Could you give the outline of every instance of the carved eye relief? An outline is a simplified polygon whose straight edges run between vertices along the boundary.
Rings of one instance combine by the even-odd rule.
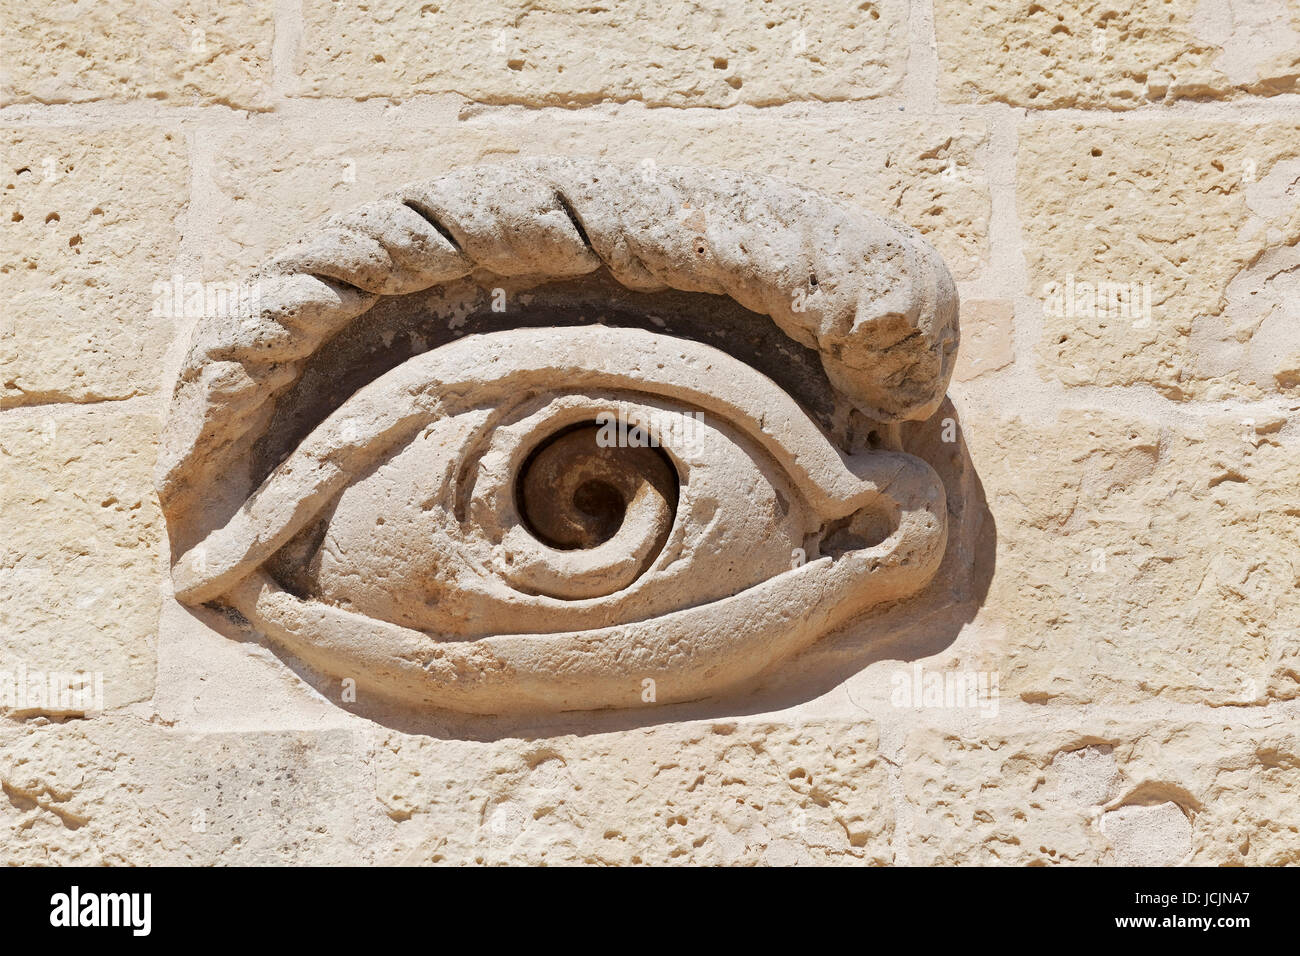
[[[944,489],[929,465],[900,451],[849,451],[831,408],[854,409],[881,423],[928,416],[942,399],[956,346],[956,294],[939,258],[910,232],[837,209],[811,192],[719,171],[672,169],[647,188],[632,171],[569,160],[467,170],[365,207],[280,256],[259,276],[260,310],[251,323],[200,328],[176,393],[159,486],[172,535],[177,598],[233,608],[276,644],[315,667],[411,706],[486,713],[633,706],[653,679],[659,702],[707,697],[745,681],[865,608],[906,597],[925,585],[938,567],[946,542]],[[634,308],[574,310],[557,322],[552,304],[570,287],[601,297],[615,282]],[[516,301],[513,314],[466,310],[462,293],[507,287]],[[320,413],[297,414],[290,399],[324,391],[317,368],[341,369],[339,394],[325,397]],[[390,339],[407,322],[410,356],[348,347],[371,333]],[[666,321],[645,302],[688,299],[687,319]],[[272,468],[238,472],[270,448]],[[810,242],[808,222],[834,227]]]

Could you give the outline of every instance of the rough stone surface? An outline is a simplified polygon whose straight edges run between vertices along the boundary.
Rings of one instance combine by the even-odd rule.
[[[922,728],[906,735],[901,775],[910,813],[910,861],[919,864],[947,863],[1037,865],[1081,864],[1131,865],[1294,865],[1300,848],[1300,827],[1284,807],[1300,785],[1295,727],[1267,720],[1248,723],[1177,717],[1166,723],[1075,718],[1056,725],[1035,717],[1017,727],[1007,724]]]
[[[1243,723],[1169,715],[1165,722],[1067,718],[908,726],[898,753],[886,754],[870,721],[716,722],[605,734],[485,743],[339,730],[195,735],[123,718],[5,728],[0,737],[0,784],[6,797],[4,863],[317,864],[801,864],[1100,864],[1295,865],[1300,847],[1292,806],[1299,786],[1296,733],[1266,720]]]
[[[456,122],[397,108],[355,115],[326,113],[308,127],[256,118],[214,143],[210,223],[203,264],[210,279],[236,278],[302,232],[304,227],[407,183],[478,163],[542,156],[579,156],[636,166],[649,179],[659,167],[682,163],[719,166],[798,181],[852,206],[912,226],[934,244],[957,279],[972,278],[988,256],[989,176],[984,158],[989,132],[982,120],[898,115],[886,123],[866,122],[854,115],[793,113],[787,117],[695,111],[677,114],[659,109],[648,116],[622,112],[592,118],[554,109],[537,114],[478,112]],[[358,121],[372,131],[370,137],[355,136]]]
[[[0,784],[6,799],[4,848],[0,853],[4,864],[135,865],[285,865],[291,863],[358,865],[374,861],[376,847],[393,839],[392,828],[374,800],[369,742],[364,735],[341,730],[310,733],[184,734],[128,718],[4,728],[0,736]]]
[[[119,0],[34,5],[0,0],[0,864],[1300,865],[1300,7],[1289,0],[686,3]],[[347,415],[324,446],[316,479],[362,464],[359,479],[258,571],[321,606],[447,629],[448,645],[471,643],[520,615],[487,590],[457,601],[435,585],[505,570],[539,592],[527,598],[529,633],[628,619],[656,639],[627,651],[609,709],[547,710],[508,694],[511,713],[460,713],[386,698],[380,687],[307,659],[256,627],[262,591],[237,609],[179,601],[169,562],[237,513],[250,492],[363,385],[469,335],[499,332],[522,318],[603,321],[611,337],[556,365],[569,380],[603,362],[606,372],[650,378],[722,349],[706,391],[714,409],[685,492],[664,481],[656,453],[622,461],[573,438],[530,461],[574,496],[521,498],[516,517],[597,546],[507,565],[492,543],[458,565],[429,566],[424,545],[443,502],[415,492],[439,482],[419,453],[437,445],[432,434],[398,455],[337,457],[367,433]],[[525,193],[502,231],[481,224],[502,214],[491,188],[435,196],[422,223],[374,201],[481,164],[567,158],[631,169],[633,201],[677,164],[774,177],[911,229],[939,253],[960,292],[961,346],[943,399],[926,421],[882,422],[850,409],[816,345],[851,330],[848,312],[817,311],[799,343],[725,296],[625,286],[595,266],[597,244],[633,278],[619,229],[579,191]],[[757,651],[781,663],[723,692],[707,667],[692,669],[702,635],[723,643],[742,630],[672,629],[673,589],[708,609],[707,597],[775,575],[815,553],[804,541],[822,506],[801,502],[782,459],[760,443],[794,435],[775,420],[768,386],[792,398],[830,443],[851,457],[890,462],[900,449],[939,476],[947,500],[947,548],[928,585],[837,623],[796,609],[790,594],[763,603],[746,621],[791,615]],[[241,436],[198,492],[199,505],[161,501],[153,488],[195,434],[164,442],[177,383]],[[323,332],[319,310],[284,315],[283,336],[229,296],[242,277],[335,268],[331,286],[309,284],[342,324]],[[481,476],[496,489],[538,417],[594,407],[538,398],[501,429]],[[577,478],[599,477],[637,504],[611,539],[656,557],[602,561],[578,576],[566,555],[594,553],[611,526],[610,491],[585,489]],[[100,674],[104,698],[43,699],[16,678]],[[835,554],[887,534],[887,515],[811,530]],[[826,250],[837,228],[825,215],[789,219],[805,230],[768,269]],[[677,229],[717,222],[709,205],[640,219],[652,251]],[[492,676],[491,656],[408,656],[464,685]],[[690,551],[709,566],[692,578],[666,522],[716,510]],[[366,203],[378,222],[354,220],[273,262],[289,242]],[[757,430],[711,419],[721,402],[760,400]],[[693,341],[665,356],[627,359],[637,333]],[[500,360],[540,358],[546,329],[521,329]],[[656,651],[680,652],[649,694],[638,672]],[[611,641],[569,657],[579,685]],[[487,495],[463,501],[466,523],[493,516]],[[618,587],[667,567],[671,588]],[[365,627],[343,630],[343,645],[372,649]],[[678,700],[683,674],[715,691]],[[458,279],[422,272],[433,249]],[[375,228],[388,243],[370,246],[356,229]],[[521,525],[494,519],[488,541]]]
[[[0,407],[58,402],[87,402],[126,398],[158,391],[162,384],[159,362],[174,333],[173,319],[154,309],[156,283],[170,281],[188,193],[189,174],[185,138],[178,130],[157,126],[106,127],[93,129],[13,127],[5,130],[0,185],[3,195],[3,243],[0,247],[0,275],[5,293],[5,308],[0,320]]]
[[[997,568],[984,611],[1006,626],[995,648],[1002,692],[1030,702],[1113,703],[1166,700],[1228,705],[1258,705],[1272,698],[1292,699],[1298,693],[1295,635],[1300,622],[1292,595],[1300,581],[1296,544],[1300,529],[1293,500],[1300,446],[1293,431],[1275,420],[1246,425],[1223,416],[1180,431],[1143,417],[1120,418],[1078,408],[1051,419],[990,419],[973,424],[966,433],[998,530]]]
[[[105,2],[28,5],[9,1],[0,6],[0,105],[17,102],[60,104],[109,99],[149,99],[184,105],[200,103],[256,108],[268,102],[272,37],[272,0],[183,0],[179,3],[160,0],[109,0]]]
[[[846,4],[825,0],[796,0],[762,5],[639,0],[605,8],[566,1],[540,6],[518,0],[485,6],[472,0],[417,6],[386,0],[362,6],[310,0],[304,4],[303,86],[314,95],[402,100],[421,93],[456,92],[481,102],[574,106],[601,101],[639,101],[651,106],[728,106],[739,103],[761,105],[801,100],[867,99],[895,92],[905,68],[907,4],[894,0]]]
[[[1144,0],[1119,6],[1096,0],[1050,0],[1026,5],[1018,0],[990,0],[982,3],[936,2],[935,23],[942,68],[940,86],[945,100],[961,102],[1002,102],[1034,109],[1080,108],[1122,110],[1183,99],[1223,99],[1296,92],[1300,68],[1300,9],[1285,0]]]
[[[888,864],[894,861],[894,814],[888,781],[889,769],[871,724],[740,724],[724,722],[584,737],[560,737],[525,745],[454,743],[392,735],[379,742],[376,755],[376,796],[398,827],[392,862],[462,864],[519,863],[628,865],[685,862],[706,865]]]
[[[154,688],[156,632],[161,601],[156,574],[165,561],[162,549],[163,529],[156,498],[143,483],[151,473],[160,420],[154,415],[119,411],[109,405],[87,410],[29,409],[0,418],[0,488],[0,519],[5,529],[0,558],[0,669],[12,673],[22,664],[30,671],[103,673],[103,706],[109,708],[151,698]],[[16,709],[0,697],[0,709]]]
[[[1021,131],[1017,200],[1024,224],[1031,293],[1042,303],[1044,333],[1039,348],[1045,372],[1069,385],[1149,384],[1170,399],[1248,397],[1280,392],[1293,396],[1300,381],[1300,347],[1294,291],[1300,266],[1293,249],[1300,235],[1300,198],[1295,185],[1300,172],[1300,126],[1289,123],[1231,124],[1189,121],[1099,124],[1045,120]],[[1115,283],[1123,289],[1090,304],[1084,284]]]

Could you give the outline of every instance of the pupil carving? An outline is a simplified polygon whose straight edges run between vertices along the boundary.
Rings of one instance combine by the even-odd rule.
[[[676,469],[658,447],[602,447],[598,441],[600,427],[593,423],[568,428],[545,440],[528,458],[521,469],[516,489],[519,511],[529,531],[543,543],[559,550],[592,549],[614,538],[632,513],[657,525],[659,542],[666,538],[674,519],[678,494]]]
[[[621,525],[626,511],[626,502],[617,488],[603,480],[593,479],[585,482],[578,487],[573,496],[573,505],[582,513],[591,518],[598,528],[598,538],[593,543],[598,544],[612,537]]]

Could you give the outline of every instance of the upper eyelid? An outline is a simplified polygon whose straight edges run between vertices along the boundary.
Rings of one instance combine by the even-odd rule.
[[[738,359],[690,340],[669,339],[640,330],[589,326],[528,330],[470,337],[412,358],[354,395],[321,424],[271,475],[226,525],[216,530],[176,563],[176,595],[191,603],[214,599],[277,551],[344,487],[365,462],[410,438],[432,418],[455,414],[467,407],[510,394],[524,375],[533,386],[541,375],[554,374],[557,391],[586,388],[620,388],[676,398],[737,425],[776,459],[812,506],[832,518],[854,511],[891,481],[886,458],[847,459],[782,388]],[[647,361],[643,367],[625,368],[629,341]],[[361,432],[349,438],[343,427],[349,422]],[[574,354],[583,355],[582,368],[575,368]]]

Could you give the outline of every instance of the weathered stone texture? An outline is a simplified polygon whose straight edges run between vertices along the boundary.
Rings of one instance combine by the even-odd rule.
[[[509,740],[494,744],[455,743],[392,735],[380,743],[376,756],[377,795],[391,817],[401,822],[391,862],[440,863],[757,864],[892,863],[894,826],[886,761],[879,756],[876,729],[870,724],[758,724],[723,722],[528,742]]]
[[[405,99],[423,93],[455,92],[481,102],[576,106],[601,101],[639,101],[651,106],[727,106],[739,103],[761,105],[803,100],[858,100],[897,92],[905,69],[907,4],[898,0],[853,3],[813,0],[757,4],[639,0],[604,7],[568,1],[540,5],[517,0],[487,5],[469,0],[418,6],[388,0],[360,5],[311,0],[304,4],[303,84],[307,92],[320,96]]]
[[[1146,0],[1118,6],[1097,0],[1045,0],[1039,4],[1005,0],[971,3],[960,0],[936,0],[935,20],[940,60],[940,94],[948,101],[1002,102],[1035,109],[1080,108],[1120,110],[1184,99],[1224,99],[1294,92],[1300,72],[1300,8],[1286,0]]]
[[[103,705],[108,709],[152,697],[157,630],[161,599],[158,576],[164,568],[162,521],[150,482],[160,421],[153,414],[118,411],[107,405],[90,410],[26,410],[0,417],[0,522],[5,532],[0,541],[0,671],[16,674],[20,663],[30,671],[103,673]]]
[[[102,864],[434,863],[466,865],[512,863],[692,863],[705,864],[886,863],[892,860],[893,817],[885,764],[871,725],[740,726],[730,723],[584,737],[559,737],[532,744],[516,740],[482,744],[390,735],[371,749],[365,735],[344,731],[305,733],[186,734],[126,719],[9,727],[0,732],[0,783],[7,798],[2,862]]]
[[[1157,700],[1250,706],[1297,695],[1296,644],[1300,614],[1292,597],[1300,583],[1300,520],[1293,500],[1300,445],[1278,418],[1247,424],[1222,416],[1179,430],[1139,416],[1120,417],[1078,408],[1053,419],[991,418],[973,423],[965,433],[998,530],[997,568],[985,610],[1005,626],[1006,640],[998,649],[1002,693],[1035,703],[1130,704]]]
[[[1300,739],[1276,720],[1034,718],[1022,713],[964,725],[917,723],[904,729],[900,753],[886,760],[870,722],[721,723],[487,743],[342,731],[193,735],[129,719],[12,726],[0,730],[0,782],[5,796],[2,862],[102,864],[639,864],[950,864],[1080,865],[1099,864],[1295,865],[1300,843],[1293,807],[1300,784]]]
[[[157,126],[97,127],[90,130],[68,127],[11,127],[3,133],[3,165],[0,169],[0,219],[5,233],[0,249],[0,276],[6,300],[0,322],[0,407],[58,402],[92,402],[147,394],[163,388],[159,362],[175,332],[172,319],[154,310],[155,283],[170,282],[188,198],[189,167],[185,137],[177,130]]]
[[[1043,301],[1043,335],[1039,350],[1044,372],[1068,385],[1149,385],[1170,399],[1256,397],[1281,392],[1292,396],[1300,382],[1300,328],[1294,292],[1300,267],[1294,246],[1300,237],[1300,199],[1293,184],[1300,173],[1300,124],[1168,120],[1100,123],[1047,120],[1029,124],[1020,131],[1018,203],[1032,295]],[[1082,283],[1117,283],[1125,290],[1090,307]]]
[[[391,826],[374,799],[367,738],[347,731],[304,733],[186,734],[127,718],[3,728],[0,732],[0,786],[5,796],[0,861],[6,864],[137,865],[214,865],[361,864],[373,861],[378,844],[391,838]]]
[[[772,118],[710,113],[588,119],[554,111],[534,117],[488,115],[453,124],[431,123],[395,110],[388,114],[368,113],[362,121],[368,135],[358,137],[354,118],[327,118],[309,128],[257,120],[213,144],[213,220],[206,228],[205,268],[214,279],[251,268],[310,224],[416,179],[431,177],[461,166],[533,156],[577,156],[638,165],[649,179],[658,167],[682,163],[723,166],[783,178],[816,188],[850,205],[918,228],[940,251],[955,277],[972,277],[988,257],[989,186],[983,153],[988,137],[987,125],[977,120],[892,117],[887,124],[866,123],[854,116]]]
[[[1300,857],[1300,827],[1287,806],[1300,786],[1299,738],[1279,721],[1243,723],[1192,718],[1167,721],[1073,720],[1058,726],[1036,719],[951,730],[925,727],[907,734],[902,767],[903,792],[912,807],[910,857],[917,864],[1294,865]]]
[[[0,105],[16,102],[61,103],[142,98],[181,105],[218,104],[255,109],[269,101],[273,0],[98,0],[92,3],[38,4],[7,2],[0,6]]]

